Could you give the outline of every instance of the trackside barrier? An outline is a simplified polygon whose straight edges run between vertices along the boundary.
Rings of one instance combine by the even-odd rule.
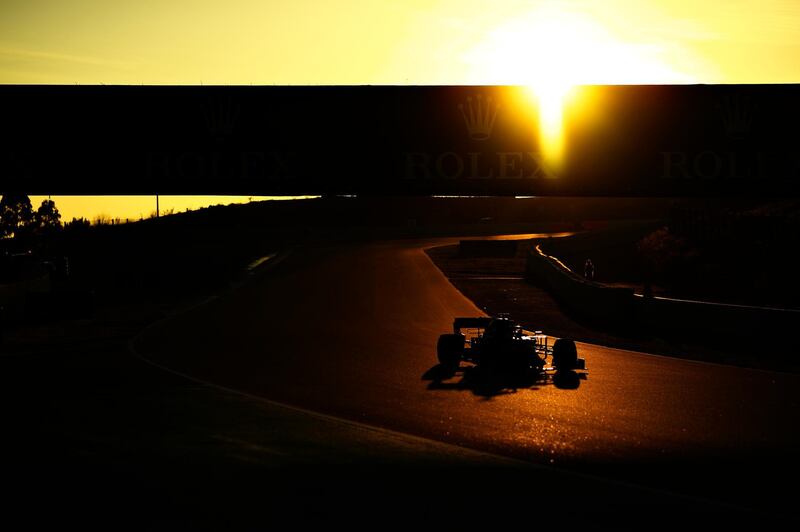
[[[786,345],[800,327],[800,311],[794,310],[653,297],[646,298],[626,288],[608,287],[601,284],[588,281],[570,270],[556,258],[546,254],[539,245],[535,245],[526,258],[526,278],[549,291],[561,304],[577,315],[597,322],[634,330],[661,333],[675,332],[679,335],[706,337],[714,341],[723,340],[758,344]]]
[[[533,250],[529,253],[526,263],[526,277],[546,289],[571,311],[583,317],[602,323],[628,323],[633,319],[634,305],[634,295],[633,290],[626,288],[608,287],[585,279],[575,274],[556,258],[546,255],[541,249],[540,245],[535,245]]]

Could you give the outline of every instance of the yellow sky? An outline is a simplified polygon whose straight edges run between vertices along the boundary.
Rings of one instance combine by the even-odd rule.
[[[142,218],[149,218],[156,210],[156,196],[30,196],[31,203],[34,209],[38,208],[42,201],[49,198],[55,202],[61,216],[62,222],[67,222],[75,218],[85,218],[93,222],[99,217],[107,220],[112,218],[124,221],[136,221]],[[243,203],[251,201],[282,200],[289,200],[297,198],[311,198],[311,196],[297,197],[269,197],[255,196],[251,197],[231,196],[159,196],[159,208],[160,214],[178,213],[212,205]]]
[[[800,82],[800,3],[795,0],[723,1],[672,0],[534,1],[504,0],[479,1],[461,0],[225,0],[138,0],[134,2],[111,2],[104,0],[1,0],[0,5],[0,83],[161,84],[409,84],[522,83],[553,65],[572,70],[571,77],[579,83],[613,82]]]

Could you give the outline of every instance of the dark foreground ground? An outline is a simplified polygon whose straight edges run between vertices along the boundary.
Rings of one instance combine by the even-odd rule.
[[[2,457],[4,491],[0,521],[8,529],[38,529],[43,525],[132,530],[253,529],[311,522],[373,528],[376,518],[396,525],[509,526],[528,519],[572,525],[589,521],[611,525],[643,519],[672,520],[677,510],[681,519],[760,520],[762,516],[714,502],[693,499],[561,471],[301,411],[205,385],[149,365],[131,354],[122,342],[112,342],[105,346],[48,354],[0,358],[0,396],[4,426]]]

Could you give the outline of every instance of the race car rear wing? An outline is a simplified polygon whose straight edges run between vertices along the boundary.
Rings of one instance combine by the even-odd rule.
[[[454,319],[453,329],[455,334],[459,334],[462,329],[478,329],[476,328],[485,329],[490,324],[493,318],[489,317],[460,317]]]

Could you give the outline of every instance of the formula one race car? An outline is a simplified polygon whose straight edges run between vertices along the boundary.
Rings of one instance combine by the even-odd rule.
[[[529,334],[504,314],[497,317],[458,317],[454,321],[452,334],[443,334],[439,337],[437,348],[439,362],[445,368],[452,370],[458,369],[462,360],[471,362],[493,373],[499,373],[520,375],[532,372],[541,373],[551,371],[562,372],[586,369],[585,360],[577,357],[577,349],[574,341],[559,337],[551,344],[551,338],[539,331]],[[550,365],[546,362],[550,356]]]

